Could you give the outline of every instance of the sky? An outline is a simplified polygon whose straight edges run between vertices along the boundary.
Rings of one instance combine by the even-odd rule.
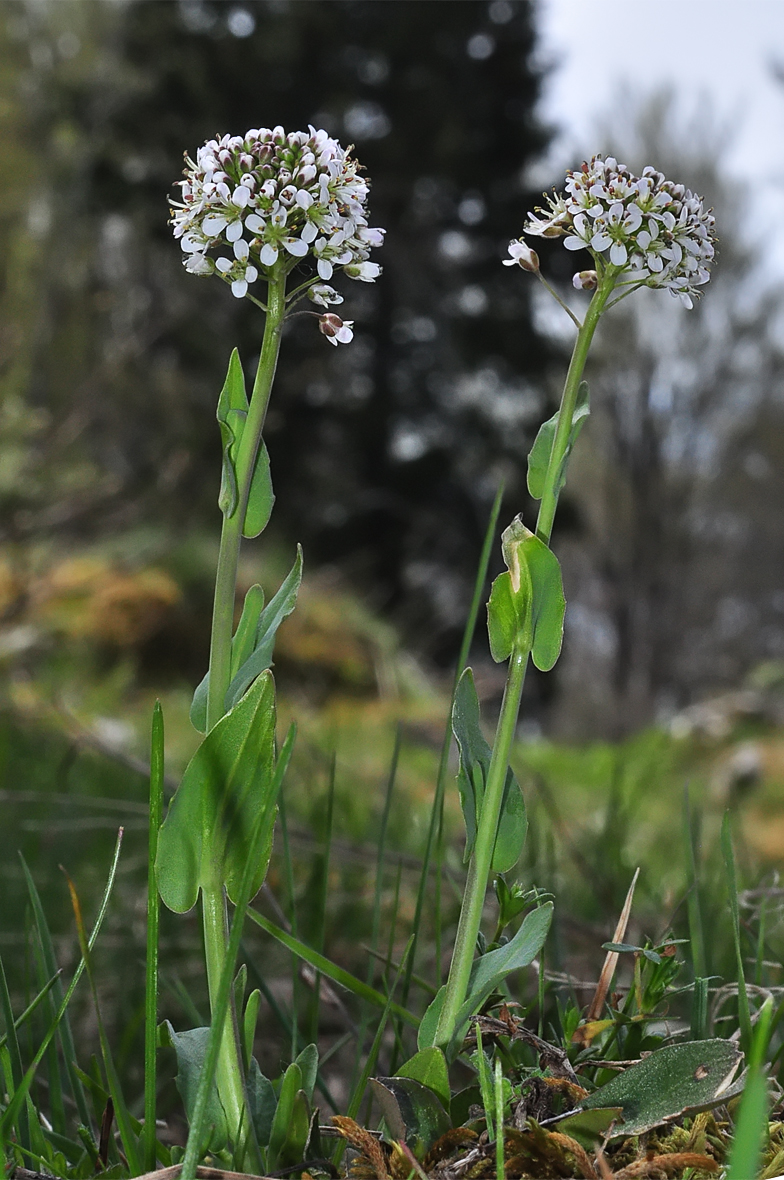
[[[572,166],[575,156],[592,153],[592,129],[610,107],[621,83],[645,93],[670,84],[676,91],[685,120],[709,102],[728,131],[725,162],[728,173],[753,185],[746,226],[756,240],[766,233],[766,269],[771,278],[784,278],[784,84],[776,81],[772,66],[778,62],[784,73],[784,0],[538,0],[541,54],[553,67],[545,87],[541,113],[562,129],[551,157]]]

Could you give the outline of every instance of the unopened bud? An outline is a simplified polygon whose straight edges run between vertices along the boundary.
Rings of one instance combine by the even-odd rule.
[[[597,272],[594,270],[586,270],[574,274],[572,282],[575,289],[580,290],[592,290],[596,289],[598,282]]]
[[[503,265],[507,266],[518,265],[525,270],[534,273],[538,273],[540,268],[539,258],[535,251],[528,246],[523,240],[513,240],[509,245],[510,259],[504,260]]]

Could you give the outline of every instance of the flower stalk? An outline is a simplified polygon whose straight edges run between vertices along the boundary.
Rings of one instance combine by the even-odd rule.
[[[455,1034],[458,1014],[466,998],[491,870],[511,750],[514,739],[530,652],[530,643],[516,645],[509,660],[506,682],[481,809],[474,851],[470,860],[446,991],[435,1038],[436,1043],[446,1048]],[[579,388],[597,324],[611,296],[620,268],[608,264],[597,287],[576,338],[560,403],[558,422],[549,458],[535,534],[544,544],[549,545],[565,461],[568,452]]]

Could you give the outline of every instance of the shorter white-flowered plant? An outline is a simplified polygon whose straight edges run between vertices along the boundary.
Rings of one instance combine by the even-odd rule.
[[[319,330],[327,339],[330,344],[336,346],[340,343],[349,344],[353,338],[353,320],[344,321],[334,313],[325,313],[319,317]]]
[[[674,184],[650,166],[638,178],[613,158],[594,157],[577,171],[567,173],[566,194],[545,195],[548,208],[537,207],[524,227],[525,234],[547,238],[563,237],[567,250],[588,250],[596,262],[597,282],[611,269],[615,285],[666,288],[690,309],[699,287],[708,282],[715,253],[715,220],[712,211],[704,209],[702,199],[680,184]],[[573,280],[577,289],[590,289],[596,285],[583,270]],[[510,243],[508,266],[520,260],[521,241]]]
[[[216,273],[231,285],[233,295],[242,299],[260,275],[269,278],[282,262],[286,273],[304,259],[314,264],[313,284],[307,294],[323,307],[343,300],[327,283],[337,268],[356,281],[373,282],[382,271],[369,257],[370,250],[383,244],[385,230],[369,227],[367,219],[368,182],[360,176],[358,162],[322,129],[286,134],[281,126],[249,130],[245,136],[229,136],[208,140],[197,152],[195,162],[186,155],[185,179],[179,182],[183,199],[172,202],[172,225],[185,255],[184,264],[189,272],[200,275]]]

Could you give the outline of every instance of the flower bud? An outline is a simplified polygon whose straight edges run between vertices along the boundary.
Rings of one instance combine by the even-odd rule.
[[[592,290],[596,289],[598,282],[597,272],[594,270],[586,270],[575,273],[572,280],[574,288],[578,290]]]
[[[523,269],[532,273],[539,273],[540,265],[538,255],[523,240],[515,240],[510,243],[508,248],[511,258],[503,261],[503,265],[508,266],[518,265]]]

